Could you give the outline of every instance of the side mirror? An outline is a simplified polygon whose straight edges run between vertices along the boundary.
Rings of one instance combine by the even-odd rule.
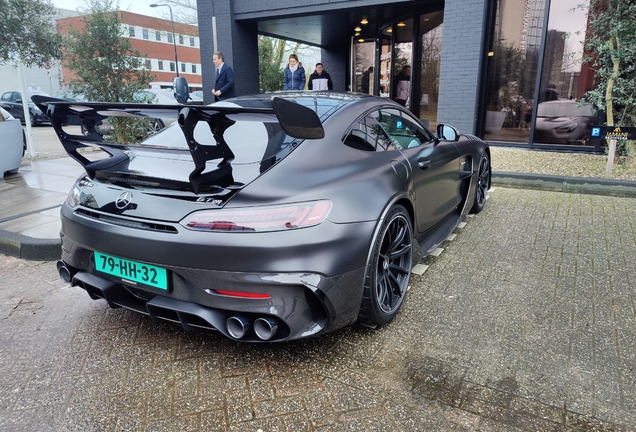
[[[459,140],[459,134],[457,130],[453,127],[449,125],[443,124],[437,124],[437,135],[439,140],[444,141],[449,141],[454,142]]]
[[[15,103],[19,103],[18,104],[22,103],[22,99],[20,98],[19,98],[15,100]]]
[[[187,104],[189,97],[189,87],[186,78],[182,77],[178,77],[174,79],[173,86],[174,92],[174,96],[178,103],[183,104]]]

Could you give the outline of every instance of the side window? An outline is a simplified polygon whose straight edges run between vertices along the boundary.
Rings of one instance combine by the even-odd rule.
[[[1,100],[10,101],[11,99],[11,93],[9,92],[7,92],[3,94]]]
[[[434,137],[414,120],[401,111],[394,109],[383,109],[373,114],[375,118],[382,126],[391,139],[393,145],[400,150],[408,148],[418,147],[423,144],[434,142]]]
[[[345,138],[344,144],[350,147],[366,151],[383,151],[391,148],[391,141],[377,121],[372,116],[368,115],[358,121],[352,128]]]

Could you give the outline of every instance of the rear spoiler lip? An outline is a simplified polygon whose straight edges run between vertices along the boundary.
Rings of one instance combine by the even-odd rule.
[[[198,195],[202,184],[232,184],[231,163],[235,156],[223,138],[224,131],[235,122],[227,117],[233,114],[252,114],[275,115],[284,131],[293,138],[306,139],[318,139],[324,137],[324,130],[316,112],[309,108],[279,97],[273,97],[272,108],[213,106],[205,106],[188,104],[180,105],[137,104],[131,103],[71,102],[44,96],[34,96],[33,100],[40,109],[48,115],[61,143],[69,155],[83,166],[88,176],[93,179],[98,171],[109,171],[114,173],[127,174],[130,160],[125,152],[134,148],[150,149],[167,153],[183,153],[178,149],[143,145],[110,143],[104,142],[102,136],[94,130],[94,126],[98,121],[113,117],[159,118],[176,117],[187,142],[195,167],[189,179],[192,190]],[[200,120],[208,123],[217,142],[215,146],[199,144],[194,138],[194,128]],[[89,132],[89,136],[68,134],[63,128],[69,115],[77,115]],[[106,159],[91,161],[78,152],[81,147],[97,146],[111,156]],[[221,159],[215,170],[204,173],[207,161]]]

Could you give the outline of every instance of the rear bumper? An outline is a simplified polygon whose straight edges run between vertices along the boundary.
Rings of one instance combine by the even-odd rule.
[[[111,307],[124,307],[148,315],[154,320],[166,320],[180,323],[187,331],[195,328],[216,329],[226,336],[246,342],[263,342],[253,330],[255,321],[260,318],[272,320],[278,324],[278,331],[267,341],[280,341],[304,338],[326,333],[351,324],[357,319],[362,299],[365,266],[334,276],[327,276],[314,272],[284,272],[224,271],[183,267],[148,261],[143,261],[167,269],[169,273],[169,291],[165,291],[141,285],[134,286],[122,279],[99,272],[95,269],[93,250],[78,243],[62,234],[62,262],[68,267],[72,285],[81,287],[94,299],[105,299]],[[248,322],[252,329],[240,338],[233,337],[226,326],[230,317],[237,317]],[[267,294],[270,298],[244,298],[220,294],[215,289],[245,293]]]

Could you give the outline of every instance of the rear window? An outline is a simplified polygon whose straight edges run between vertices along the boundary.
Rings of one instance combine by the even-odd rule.
[[[273,158],[277,159],[287,154],[301,142],[285,134],[277,121],[274,115],[232,114],[230,118],[236,122],[226,130],[223,137],[235,156],[232,165],[264,162]],[[174,123],[147,139],[142,144],[160,147],[188,149],[184,135],[178,123]],[[213,146],[217,144],[208,124],[200,121],[196,126],[194,132],[194,138],[200,144]]]

